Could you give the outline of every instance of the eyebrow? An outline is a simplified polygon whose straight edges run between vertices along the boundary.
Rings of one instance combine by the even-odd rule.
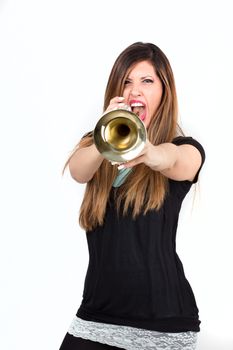
[[[147,78],[151,77],[150,78],[154,79],[154,77],[149,74],[147,75],[140,78],[140,79],[144,80],[143,79]],[[127,77],[128,80],[132,80],[132,78]]]

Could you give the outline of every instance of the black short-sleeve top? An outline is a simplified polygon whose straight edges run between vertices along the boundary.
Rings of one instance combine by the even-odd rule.
[[[193,182],[169,180],[169,190],[162,207],[158,210],[149,210],[146,215],[138,215],[136,219],[132,219],[130,212],[125,216],[117,214],[114,202],[114,193],[116,189],[112,188],[106,210],[104,224],[86,233],[89,255],[89,262],[85,280],[82,301],[76,315],[85,320],[115,324],[165,332],[200,331],[199,312],[193,291],[185,275],[182,263],[176,251],[176,235],[179,213],[183,199],[190,189],[193,183],[197,182],[199,173],[205,159],[205,152],[200,143],[191,137],[177,137],[172,142],[177,145],[190,144],[197,148],[202,156],[202,162]]]

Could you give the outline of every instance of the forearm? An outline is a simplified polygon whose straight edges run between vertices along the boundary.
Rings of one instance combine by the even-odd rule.
[[[158,171],[162,173],[166,172],[168,170],[172,169],[175,165],[179,157],[179,150],[177,146],[171,143],[164,143],[154,147],[152,151],[153,153],[151,156],[151,161],[152,165],[150,166],[152,170],[154,170]]]
[[[89,181],[93,176],[100,166],[104,158],[98,151],[95,146],[94,143],[93,145],[86,147],[81,148],[77,150],[71,158],[69,162],[69,168],[71,176],[78,182],[81,183],[85,183]]]
[[[191,145],[187,144],[177,146],[171,143],[165,143],[158,146],[154,146],[154,160],[156,159],[155,165],[151,168],[162,173],[165,176],[169,178],[174,180],[181,181],[187,180],[191,181],[194,179],[197,172],[200,167],[201,163],[201,155],[197,148]],[[157,154],[157,160],[156,157],[156,152]]]

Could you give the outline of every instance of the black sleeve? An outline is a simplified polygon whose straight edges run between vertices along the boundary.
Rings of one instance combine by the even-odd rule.
[[[196,174],[194,179],[193,179],[192,183],[196,183],[198,180],[198,176],[201,169],[204,163],[205,159],[205,153],[204,149],[200,143],[196,140],[191,137],[188,137],[181,136],[177,137],[171,142],[178,146],[181,145],[185,144],[189,144],[197,148],[201,155],[202,160],[201,163],[201,164]]]

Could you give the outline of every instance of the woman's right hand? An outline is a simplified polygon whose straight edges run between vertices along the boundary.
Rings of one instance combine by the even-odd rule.
[[[104,113],[105,114],[111,111],[119,109],[123,109],[131,111],[131,110],[130,106],[125,103],[125,98],[123,97],[116,96],[110,100],[109,106],[107,108]]]

